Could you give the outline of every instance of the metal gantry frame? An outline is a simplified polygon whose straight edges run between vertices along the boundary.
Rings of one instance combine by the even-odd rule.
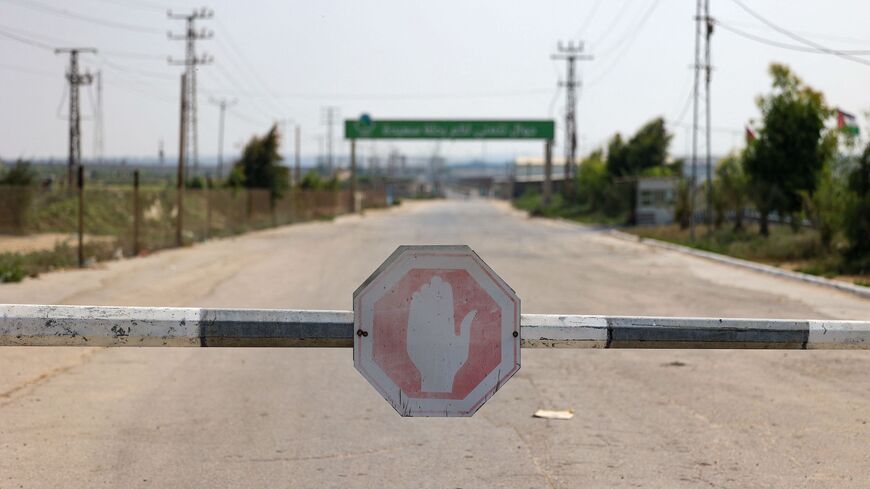
[[[38,305],[0,305],[0,346],[148,347],[352,347],[354,334],[353,311],[292,310]],[[623,348],[646,349],[853,349],[870,350],[870,321],[653,317],[580,315],[522,314],[521,319],[522,348]]]

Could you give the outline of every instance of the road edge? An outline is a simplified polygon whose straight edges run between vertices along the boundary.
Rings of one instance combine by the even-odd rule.
[[[870,299],[870,288],[841,281],[834,280],[794,271],[786,270],[772,266],[693,248],[650,238],[643,237],[614,229],[610,229],[609,235],[618,239],[644,244],[652,247],[686,254],[733,266],[771,275],[781,277],[847,292],[866,299]]]

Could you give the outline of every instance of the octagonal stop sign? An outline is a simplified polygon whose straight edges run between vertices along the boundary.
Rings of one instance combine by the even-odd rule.
[[[520,301],[513,290],[500,278],[467,246],[401,246],[354,292],[354,365],[402,416],[470,416],[520,368]]]

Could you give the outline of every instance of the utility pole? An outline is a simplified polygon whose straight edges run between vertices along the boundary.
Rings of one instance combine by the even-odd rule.
[[[289,133],[287,130],[287,125],[295,122],[293,118],[285,118],[283,119],[279,119],[275,121],[275,125],[281,127],[279,132],[282,145],[286,143],[289,149]],[[288,184],[293,185],[294,175],[293,168],[288,166],[288,171],[287,176]],[[298,152],[298,134],[296,134],[297,141],[296,142],[296,149]],[[298,131],[298,124],[296,128]]]
[[[197,58],[195,46],[196,40],[205,40],[213,38],[213,32],[203,29],[196,31],[195,20],[213,18],[213,11],[204,7],[187,14],[176,14],[171,11],[167,12],[168,18],[175,20],[186,20],[185,34],[179,34],[167,33],[170,40],[186,40],[185,60],[179,60],[168,59],[170,64],[185,66],[185,72],[187,76],[187,109],[189,113],[186,118],[186,130],[189,136],[189,162],[193,162],[193,175],[196,176],[198,169],[198,131],[196,77],[197,66],[211,63],[213,58],[205,54]]]
[[[93,156],[95,161],[101,162],[103,157],[103,130],[104,126],[103,113],[102,78],[101,71],[97,71],[95,76],[96,94],[96,106],[94,122],[94,141]]]
[[[570,183],[573,176],[576,158],[577,140],[576,115],[576,107],[577,99],[576,90],[583,83],[576,79],[576,60],[585,61],[592,60],[593,56],[584,53],[584,42],[579,42],[576,46],[571,40],[565,45],[560,41],[558,45],[558,53],[551,55],[552,59],[567,61],[567,80],[558,84],[566,89],[565,138],[564,187],[566,194],[571,195],[574,188]]]
[[[714,25],[713,19],[709,16],[709,6],[710,0],[704,0],[704,22],[706,26],[705,45],[705,58],[704,62],[705,78],[705,95],[706,139],[706,180],[707,184],[706,195],[706,222],[708,226],[708,231],[713,222],[713,196],[714,191],[712,183],[711,129],[711,94],[710,90],[712,73],[711,54],[711,37],[713,33]]]
[[[693,66],[694,72],[693,105],[692,148],[691,162],[692,166],[690,190],[689,205],[690,239],[695,240],[695,209],[697,178],[697,140],[699,109],[699,93],[700,71],[701,67],[700,58],[701,26],[702,0],[696,0],[696,11],[695,22],[696,26],[695,39],[695,61]]]
[[[324,142],[324,135],[318,135],[316,136],[318,143],[318,151],[317,162],[318,172],[324,172],[325,170]]]
[[[66,77],[69,84],[69,139],[68,162],[68,188],[72,189],[76,183],[77,169],[81,164],[81,140],[80,119],[79,86],[91,84],[93,77],[90,73],[79,73],[78,57],[79,53],[91,53],[96,54],[96,48],[57,48],[55,54],[70,53],[70,64]]]
[[[187,117],[189,113],[188,109],[187,98],[188,93],[187,86],[187,73],[182,73],[181,78],[180,122],[179,127],[179,150],[177,172],[177,190],[176,194],[177,204],[176,229],[176,245],[180,247],[183,243],[183,198],[185,175],[186,142],[188,133],[187,128]]]
[[[322,109],[322,118],[327,127],[326,142],[326,165],[328,174],[332,175],[335,169],[333,147],[333,126],[337,116],[338,107],[331,106],[327,106]]]
[[[295,154],[294,181],[297,186],[301,184],[301,157],[300,153],[301,149],[301,129],[299,123],[295,127]]]
[[[544,142],[544,178],[542,184],[542,202],[544,206],[548,206],[551,202],[552,190],[552,154],[553,140],[549,139]]]
[[[218,106],[220,110],[218,145],[217,177],[219,180],[223,178],[223,147],[226,109],[233,106],[237,103],[237,99],[229,100],[225,98],[219,99],[210,98],[210,102]]]

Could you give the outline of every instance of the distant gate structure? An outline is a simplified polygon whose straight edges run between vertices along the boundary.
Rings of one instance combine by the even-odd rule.
[[[359,119],[345,119],[344,127],[345,137],[350,143],[351,194],[355,194],[357,184],[356,159],[356,141],[360,139],[441,140],[544,140],[545,165],[542,195],[545,203],[550,201],[552,193],[552,147],[555,134],[555,124],[554,120],[538,119],[375,119],[364,113]]]

